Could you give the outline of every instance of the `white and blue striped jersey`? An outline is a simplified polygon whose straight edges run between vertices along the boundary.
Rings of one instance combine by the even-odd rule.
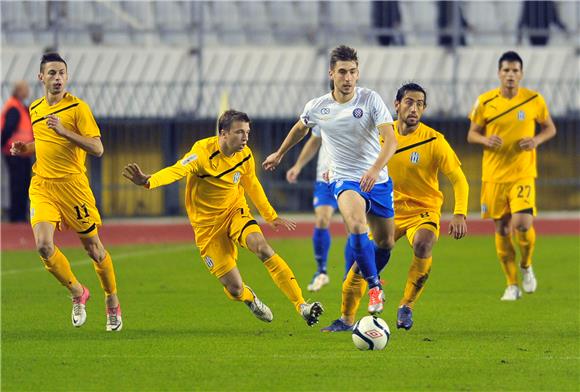
[[[329,156],[329,176],[331,182],[342,180],[358,182],[375,162],[380,152],[379,134],[376,129],[380,124],[393,124],[393,119],[381,97],[374,91],[366,88],[356,87],[354,97],[348,102],[342,104],[335,101],[330,92],[307,103],[301,116],[301,120],[309,129],[319,125],[322,139],[322,144]],[[386,167],[381,171],[376,183],[383,183],[388,181],[388,172]]]

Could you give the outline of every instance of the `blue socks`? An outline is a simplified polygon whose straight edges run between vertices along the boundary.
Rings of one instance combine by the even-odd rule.
[[[330,233],[328,228],[323,229],[321,228],[315,228],[313,234],[312,238],[315,256],[315,259],[318,265],[318,272],[327,274],[327,260],[331,242],[331,238]]]
[[[361,271],[362,275],[369,284],[369,289],[380,285],[380,283],[377,272],[377,267],[375,261],[375,247],[372,241],[368,237],[368,233],[363,233],[361,234],[353,234],[349,235],[348,242],[353,251],[355,259]]]
[[[348,238],[345,244],[344,254],[345,266],[345,273],[343,279],[343,280],[347,278],[346,277],[349,271],[353,265],[356,261],[356,259],[353,248],[350,246],[350,242]]]
[[[375,251],[375,261],[378,274],[379,273],[383,270],[388,263],[391,255],[391,250],[377,247],[376,243],[373,242],[374,247]]]

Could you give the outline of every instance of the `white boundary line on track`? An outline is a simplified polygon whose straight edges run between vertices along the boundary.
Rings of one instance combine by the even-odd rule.
[[[169,245],[157,248],[134,252],[116,253],[112,255],[113,260],[120,260],[140,256],[145,256],[160,253],[190,249],[195,249],[195,245],[191,244],[187,245],[179,245],[173,246]],[[1,272],[1,277],[23,273],[45,271],[44,267],[40,266],[38,267],[6,270]],[[72,266],[88,266],[93,262],[87,257],[81,260],[75,260],[69,263]]]

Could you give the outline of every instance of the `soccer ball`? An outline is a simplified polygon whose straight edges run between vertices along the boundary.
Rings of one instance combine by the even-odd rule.
[[[369,315],[362,318],[353,326],[352,339],[355,346],[361,350],[383,350],[386,346],[390,337],[390,330],[386,322],[382,319],[375,316],[371,316]]]

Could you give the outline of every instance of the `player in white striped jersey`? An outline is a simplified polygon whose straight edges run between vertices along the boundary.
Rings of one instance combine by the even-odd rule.
[[[368,310],[372,315],[383,311],[384,296],[377,271],[382,269],[388,261],[394,242],[394,217],[392,185],[385,165],[395,152],[397,143],[392,125],[392,117],[380,96],[372,90],[355,86],[359,77],[358,58],[355,50],[346,46],[340,46],[331,51],[329,77],[334,86],[334,90],[307,103],[299,121],[295,124],[278,150],[267,157],[262,166],[267,170],[274,170],[280,163],[286,152],[296,144],[308,133],[308,129],[317,126],[321,128],[322,145],[326,148],[330,158],[329,177],[338,206],[350,234],[348,240],[363,276],[369,285],[369,303]],[[368,238],[369,226],[372,231],[376,245]],[[385,142],[382,146],[379,142],[379,132]]]

